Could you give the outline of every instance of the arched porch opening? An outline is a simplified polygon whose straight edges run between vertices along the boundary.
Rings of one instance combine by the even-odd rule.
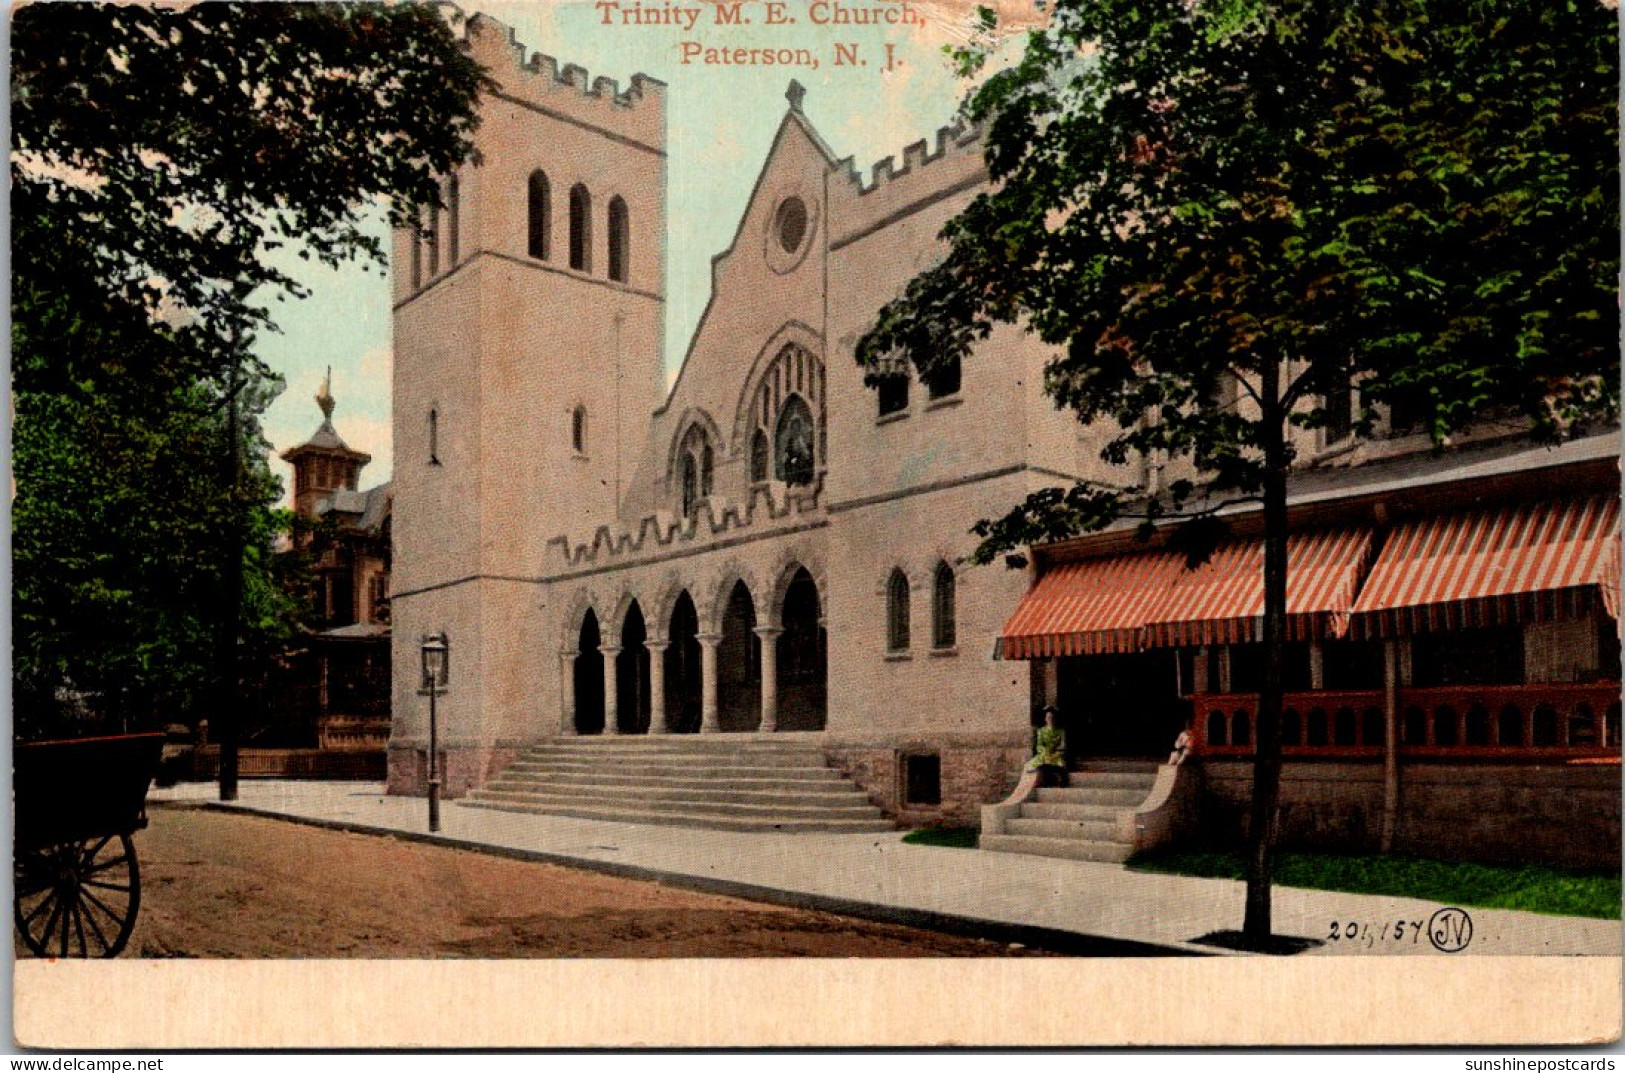
[[[698,733],[701,722],[702,686],[698,615],[692,599],[685,590],[679,595],[672,612],[668,633],[669,641],[664,654],[664,707],[670,733]]]
[[[621,631],[621,647],[616,659],[617,726],[622,734],[645,734],[649,732],[651,711],[650,676],[649,672],[650,654],[646,644],[647,632],[640,606],[635,600],[628,609]]]
[[[600,629],[595,613],[589,609],[585,615],[579,632],[578,651],[573,667],[575,708],[574,718],[576,732],[583,735],[603,733],[604,725],[604,687],[603,658],[600,648]]]
[[[746,732],[758,730],[761,720],[761,659],[760,640],[754,632],[756,625],[754,603],[744,582],[739,580],[733,585],[725,607],[718,656],[718,693],[720,730],[724,732]]]
[[[802,567],[797,569],[785,593],[781,617],[783,632],[778,641],[777,663],[778,703],[777,727],[783,731],[823,731],[826,721],[827,673],[826,656],[827,644],[816,583],[808,571]]]

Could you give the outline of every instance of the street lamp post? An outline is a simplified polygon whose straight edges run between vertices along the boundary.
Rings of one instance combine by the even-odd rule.
[[[422,685],[420,692],[429,695],[428,800],[429,811],[428,828],[432,834],[440,830],[439,806],[440,802],[440,781],[438,763],[438,735],[436,697],[449,682],[449,642],[446,633],[424,636],[421,643]]]

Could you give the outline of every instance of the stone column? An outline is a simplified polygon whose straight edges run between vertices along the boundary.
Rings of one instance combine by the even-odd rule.
[[[559,731],[561,736],[576,736],[575,711],[574,666],[579,653],[573,649],[560,652],[561,694],[562,701]]]
[[[777,627],[758,627],[753,631],[760,640],[761,662],[761,717],[759,731],[765,733],[777,731],[777,686],[776,665],[777,641],[783,630]]]
[[[617,704],[617,657],[622,649],[618,646],[601,646],[600,650],[603,660],[604,690],[604,735],[619,735]]]
[[[702,699],[702,714],[701,733],[715,733],[719,731],[717,652],[721,639],[719,634],[702,634],[696,637],[701,647]]]
[[[1384,786],[1382,824],[1379,844],[1382,853],[1391,853],[1396,838],[1400,787],[1398,761],[1398,752],[1400,743],[1398,699],[1400,660],[1397,643],[1392,638],[1384,640]]]
[[[1324,680],[1324,649],[1321,641],[1310,641],[1308,652],[1309,661],[1310,689],[1317,692],[1325,689]]]
[[[665,734],[669,732],[664,703],[664,656],[667,646],[665,642],[652,640],[645,643],[649,653],[650,708],[650,734]]]

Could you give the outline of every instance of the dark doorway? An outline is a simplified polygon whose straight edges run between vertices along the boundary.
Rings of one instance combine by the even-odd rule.
[[[779,640],[777,656],[777,680],[779,695],[778,729],[782,731],[824,730],[826,714],[826,634],[820,622],[821,612],[816,584],[805,568],[799,568],[786,591],[782,616],[783,632]]]
[[[1177,695],[1176,649],[1162,649],[1145,652],[1060,659],[1057,708],[1067,736],[1068,760],[1096,757],[1166,757],[1189,718],[1189,703]]]
[[[646,627],[639,605],[634,601],[628,611],[622,628],[621,651],[616,657],[617,703],[617,722],[620,732],[628,734],[643,734],[649,732],[651,705],[649,666],[649,652],[646,646]]]
[[[756,730],[760,724],[761,669],[760,639],[753,633],[756,623],[754,605],[748,590],[742,581],[733,586],[725,610],[718,654],[719,725],[723,732],[746,732]]]
[[[599,626],[594,612],[589,609],[586,613],[580,631],[577,656],[574,665],[575,728],[578,734],[599,734],[604,729],[604,678]]]
[[[694,603],[686,591],[680,595],[672,612],[669,635],[670,640],[664,655],[664,693],[665,709],[669,730],[674,733],[698,733],[701,722],[702,685],[701,674],[701,654],[698,639],[698,618]]]

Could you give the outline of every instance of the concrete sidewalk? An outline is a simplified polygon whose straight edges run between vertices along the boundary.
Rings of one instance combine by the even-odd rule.
[[[441,834],[428,836],[424,799],[385,796],[379,784],[244,780],[234,810],[360,831],[409,836],[438,844],[547,861],[804,907],[1043,946],[1068,953],[1110,955],[1223,953],[1195,939],[1240,927],[1244,888],[1240,882],[1138,873],[1115,865],[903,844],[902,832],[854,835],[741,833],[503,813],[444,804]],[[1415,900],[1276,887],[1274,894],[1275,931],[1282,935],[1324,941],[1305,954],[1439,954],[1425,927],[1442,905]],[[1470,908],[1471,938],[1462,954],[1620,956],[1620,922]],[[150,803],[199,804],[214,803],[218,791],[211,784],[186,784],[149,793]],[[1334,928],[1340,937],[1356,926],[1357,939],[1331,939]],[[1403,935],[1393,939],[1394,924],[1402,922]]]

